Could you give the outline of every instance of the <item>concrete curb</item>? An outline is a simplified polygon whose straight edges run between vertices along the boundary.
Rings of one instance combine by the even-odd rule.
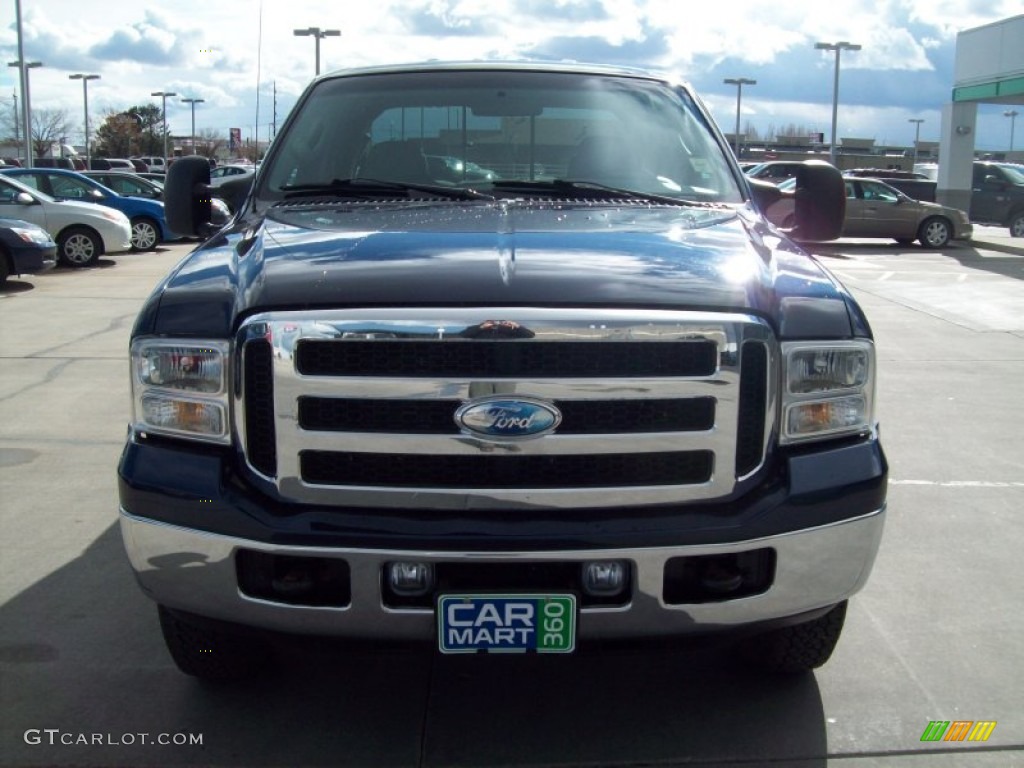
[[[977,239],[973,238],[963,242],[977,249],[994,251],[1017,255],[1024,256],[1024,239],[1021,239],[1021,246],[988,239]]]

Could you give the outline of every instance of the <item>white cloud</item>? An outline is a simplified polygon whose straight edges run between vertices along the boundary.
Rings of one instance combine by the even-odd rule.
[[[149,101],[151,91],[171,89],[206,99],[201,116],[212,125],[235,124],[242,113],[254,114],[258,55],[263,85],[260,122],[266,122],[272,81],[278,81],[279,114],[288,109],[313,73],[313,40],[293,37],[292,29],[310,26],[341,29],[341,36],[320,41],[323,69],[418,60],[511,57],[551,45],[556,54],[585,59],[595,56],[646,57],[641,63],[679,71],[693,81],[727,62],[765,69],[784,57],[791,62],[797,57],[827,73],[833,58],[813,52],[813,42],[847,40],[863,45],[862,51],[843,55],[843,71],[926,72],[937,65],[931,57],[947,49],[957,31],[1020,13],[1019,0],[868,0],[791,3],[780,0],[720,0],[711,4],[675,0],[382,0],[327,4],[314,0],[236,0],[228,4],[200,0],[178,0],[173,9],[158,0],[105,0],[102,13],[82,13],[82,0],[32,0],[25,12],[26,56],[45,60],[46,69],[32,71],[33,102],[48,106],[64,105],[74,114],[81,110],[81,92],[66,81],[68,71],[96,71],[104,77],[94,85],[97,105],[113,107]],[[14,59],[13,2],[0,7],[0,47]],[[796,109],[784,122],[803,122],[803,116],[792,101],[781,101],[772,110]],[[779,72],[762,78],[761,93],[767,92],[770,79],[797,78],[798,73]],[[3,80],[0,72],[0,93],[9,92],[17,82],[12,69]],[[765,114],[770,105],[751,101],[752,115]],[[826,99],[830,90],[824,86],[809,98]],[[119,61],[117,43],[133,55]],[[258,44],[262,6],[262,53]],[[821,104],[808,104],[808,112],[821,109]]]

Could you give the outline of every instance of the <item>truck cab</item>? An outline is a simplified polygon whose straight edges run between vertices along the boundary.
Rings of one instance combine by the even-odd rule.
[[[1024,237],[1024,166],[986,161],[975,161],[973,165],[970,216],[972,221],[1008,227],[1013,237]]]

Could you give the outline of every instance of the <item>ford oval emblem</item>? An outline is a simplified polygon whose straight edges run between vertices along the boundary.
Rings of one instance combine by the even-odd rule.
[[[561,414],[555,406],[540,400],[504,397],[477,400],[464,404],[455,412],[455,420],[460,428],[479,436],[495,439],[509,439],[537,437],[552,432],[561,422]]]

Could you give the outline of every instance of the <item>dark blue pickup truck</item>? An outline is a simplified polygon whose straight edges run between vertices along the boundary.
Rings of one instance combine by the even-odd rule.
[[[681,81],[634,71],[573,64],[435,64],[338,72],[315,79],[300,99],[227,227],[210,233],[209,166],[202,158],[179,159],[170,169],[165,198],[172,229],[209,237],[155,289],[136,321],[131,342],[133,414],[119,470],[121,529],[140,587],[157,603],[166,645],[183,672],[210,679],[241,676],[269,663],[276,633],[431,642],[442,653],[522,652],[559,654],[608,639],[634,641],[716,632],[735,638],[738,656],[773,670],[800,673],[826,662],[840,636],[848,599],[866,583],[885,519],[887,468],[875,421],[876,355],[868,322],[849,291],[760,213],[779,193],[770,185],[748,183],[698,97]],[[844,184],[832,166],[811,162],[798,173],[795,234],[812,240],[834,238],[843,222]]]

